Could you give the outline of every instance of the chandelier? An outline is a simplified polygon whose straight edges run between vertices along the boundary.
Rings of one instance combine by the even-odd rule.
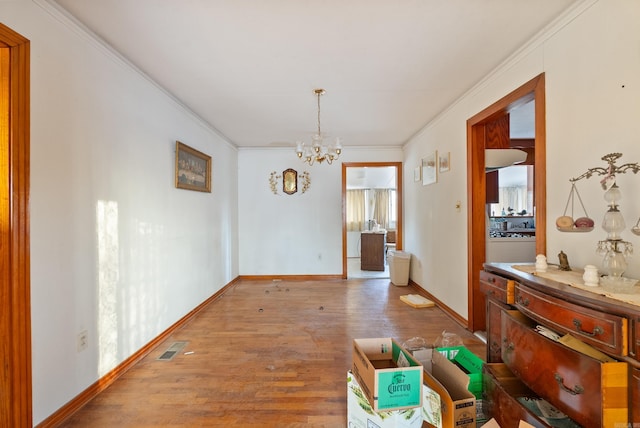
[[[302,141],[297,141],[296,152],[299,158],[310,165],[312,165],[316,162],[321,163],[325,161],[330,164],[340,156],[342,149],[341,141],[338,136],[333,143],[326,144],[324,141],[324,136],[321,131],[320,114],[320,97],[325,94],[325,89],[315,89],[314,92],[317,98],[317,132],[312,137],[312,141],[311,146],[307,145]]]
[[[602,227],[607,233],[606,239],[598,242],[597,253],[603,256],[603,266],[609,275],[600,277],[601,284],[618,289],[623,290],[626,285],[634,286],[636,282],[622,276],[628,265],[627,259],[633,252],[633,247],[631,243],[624,240],[620,234],[626,226],[623,216],[619,209],[619,202],[621,198],[621,192],[616,182],[616,175],[623,174],[630,171],[636,174],[640,171],[639,163],[629,163],[617,166],[616,161],[623,155],[620,153],[610,153],[601,158],[609,166],[590,168],[579,177],[570,179],[571,184],[584,178],[589,178],[594,175],[604,176],[600,183],[605,192],[604,197],[608,207],[603,219]],[[639,221],[631,230],[633,233],[640,236]],[[589,231],[593,227],[587,227],[584,231]],[[593,226],[593,221],[588,225]],[[574,224],[578,225],[578,219]],[[579,227],[574,231],[580,231]]]

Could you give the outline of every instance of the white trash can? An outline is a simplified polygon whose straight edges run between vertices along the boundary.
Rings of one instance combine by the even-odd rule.
[[[407,286],[409,281],[409,277],[411,254],[403,251],[390,251],[388,256],[390,279],[393,285],[400,286]]]

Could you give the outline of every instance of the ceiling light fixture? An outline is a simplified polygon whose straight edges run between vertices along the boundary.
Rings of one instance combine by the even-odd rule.
[[[526,161],[527,156],[527,152],[517,149],[485,149],[485,171],[488,172],[502,168],[512,166]]]
[[[324,144],[324,136],[321,131],[320,112],[320,97],[327,92],[323,89],[315,89],[314,92],[317,98],[317,132],[312,137],[312,142],[311,146],[306,145],[303,141],[297,141],[296,152],[299,158],[310,165],[312,165],[316,162],[321,163],[326,160],[328,164],[330,164],[339,157],[342,151],[341,139],[337,136],[332,144]]]

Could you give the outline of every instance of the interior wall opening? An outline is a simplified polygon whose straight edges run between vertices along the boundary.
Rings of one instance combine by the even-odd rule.
[[[389,269],[387,257],[390,251],[401,249],[402,217],[402,202],[401,163],[347,163],[343,164],[343,278],[389,278]]]
[[[491,212],[487,203],[488,175],[485,166],[485,149],[509,149],[513,143],[509,134],[509,113],[533,101],[534,137],[531,147],[531,163],[535,165],[533,181],[533,213],[531,221],[535,223],[535,242],[533,254],[546,253],[546,151],[545,100],[545,78],[544,73],[537,76],[467,120],[467,174],[468,208],[467,222],[468,228],[468,329],[474,332],[483,332],[486,328],[486,307],[484,295],[480,292],[479,273],[487,259],[487,227]]]

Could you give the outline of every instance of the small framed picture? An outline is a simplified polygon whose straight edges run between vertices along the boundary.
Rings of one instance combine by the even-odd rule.
[[[438,159],[436,150],[422,159],[422,184],[427,185],[432,184],[437,182],[437,163]]]
[[[176,140],[175,171],[175,184],[176,188],[192,190],[211,193],[211,171],[212,159],[211,157]]]
[[[297,192],[298,178],[297,171],[293,169],[289,168],[283,171],[283,192],[286,194],[291,195]]]
[[[414,169],[414,182],[420,182],[421,180],[421,167],[419,166],[415,168]]]
[[[447,153],[440,154],[438,157],[438,163],[439,167],[438,169],[440,173],[449,171],[450,169],[450,152],[445,152]]]

